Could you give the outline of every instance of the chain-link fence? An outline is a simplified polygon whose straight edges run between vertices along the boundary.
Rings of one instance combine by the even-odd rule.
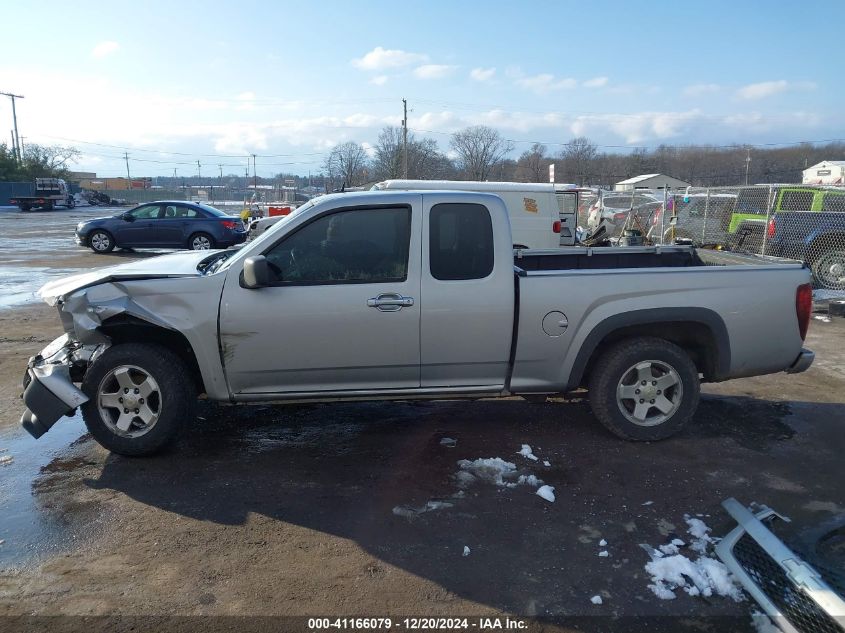
[[[811,269],[817,297],[845,296],[845,188],[790,184],[697,188],[680,191],[637,190],[622,192],[602,191],[579,206],[579,224],[594,232],[601,222],[608,240],[622,244],[626,235],[632,232],[651,244],[690,243],[700,247],[795,259],[807,263]]]

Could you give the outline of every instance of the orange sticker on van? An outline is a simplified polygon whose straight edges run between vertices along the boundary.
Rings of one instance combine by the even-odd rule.
[[[538,213],[538,206],[536,200],[531,198],[524,198],[524,205],[525,211],[532,213]]]

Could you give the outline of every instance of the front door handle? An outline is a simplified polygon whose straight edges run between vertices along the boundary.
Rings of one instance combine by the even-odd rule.
[[[379,310],[389,312],[398,311],[405,307],[409,307],[414,305],[414,299],[410,297],[406,297],[396,293],[385,293],[367,300],[367,307],[374,307]]]

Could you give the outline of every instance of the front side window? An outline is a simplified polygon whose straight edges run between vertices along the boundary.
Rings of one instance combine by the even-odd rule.
[[[433,206],[430,215],[429,248],[430,268],[432,276],[439,280],[457,280],[480,279],[492,274],[494,262],[493,234],[491,217],[487,208],[479,204],[444,203]]]
[[[845,211],[845,195],[829,192],[825,192],[823,196],[822,211],[825,212],[841,212]]]
[[[574,193],[557,193],[556,196],[560,214],[571,214],[576,212],[577,206],[577,195]]]
[[[339,212],[320,217],[297,230],[264,254],[277,284],[387,283],[404,281],[407,277],[411,221],[410,208],[387,208],[383,209],[357,209]]]

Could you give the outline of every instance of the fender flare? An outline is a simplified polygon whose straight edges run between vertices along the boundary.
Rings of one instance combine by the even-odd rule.
[[[566,391],[571,391],[577,388],[581,383],[587,366],[599,345],[607,336],[618,330],[632,326],[674,322],[702,324],[710,330],[716,345],[715,379],[725,378],[729,375],[731,360],[730,340],[726,325],[720,315],[711,309],[698,307],[682,307],[680,308],[651,308],[616,314],[598,323],[586,337],[577,355],[571,371]]]

